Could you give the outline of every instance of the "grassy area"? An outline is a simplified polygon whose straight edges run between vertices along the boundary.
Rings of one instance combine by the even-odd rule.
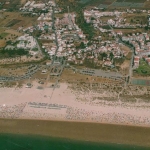
[[[15,30],[22,26],[25,27],[31,26],[31,25],[36,23],[37,17],[32,17],[28,15],[29,16],[23,16],[21,12],[4,12],[3,14],[3,18],[0,18],[0,27],[11,27],[11,29],[15,29]]]
[[[147,24],[147,13],[137,13],[139,14],[135,13],[133,14],[125,14],[125,16],[126,22],[134,25],[135,24],[142,24],[140,25],[144,24]]]
[[[33,48],[32,51],[38,51],[38,48]]]
[[[86,23],[84,19],[84,16],[82,10],[78,11],[80,12],[76,12],[77,14],[76,22],[82,30],[85,35],[86,35],[89,40],[93,38],[95,36],[96,32],[94,28],[90,23]]]
[[[103,23],[108,23],[106,22],[110,19],[115,19],[115,16],[103,16],[100,18]]]
[[[10,11],[15,11],[19,9],[21,5],[21,4],[20,0],[14,0],[8,1],[4,0],[0,0],[0,1],[3,5],[2,6],[3,9],[8,9]]]
[[[4,58],[13,57],[25,55],[26,55],[30,52],[23,50],[25,49],[19,49],[17,50],[1,50],[0,53],[0,58]]]
[[[137,73],[144,76],[149,75],[150,75],[150,67],[144,60],[140,60],[140,64],[138,68],[135,70],[136,72]]]
[[[4,33],[0,33],[0,38],[4,38],[8,35],[10,34],[6,32],[2,32]]]
[[[77,0],[58,0],[56,1],[58,5],[62,8],[63,8],[63,12],[67,12],[67,6],[69,6],[70,12],[75,12],[76,14],[76,22],[80,28],[81,28],[83,32],[87,37],[89,40],[93,38],[97,33],[94,28],[90,23],[86,23],[84,17],[83,12],[85,7],[91,3],[91,0],[88,2],[83,4],[79,4]]]
[[[137,32],[140,33],[144,32],[144,29],[142,28],[138,28],[134,29],[114,29],[115,32],[119,32],[120,31],[124,34],[126,35],[134,33],[136,34]]]
[[[8,40],[14,41],[17,37],[22,35],[22,33],[18,31],[19,26],[20,27],[24,27],[25,28],[30,26],[36,23],[37,17],[23,16],[22,17],[21,12],[3,12],[3,16],[4,17],[0,18],[0,39],[4,40],[4,41],[1,41],[0,46],[1,47],[5,46],[4,42],[5,41],[5,42],[10,41]],[[11,27],[9,28],[6,27]]]

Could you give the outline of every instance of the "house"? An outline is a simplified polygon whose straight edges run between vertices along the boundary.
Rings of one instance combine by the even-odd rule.
[[[9,45],[8,44],[5,48],[5,50],[14,50],[15,48],[15,46]]]
[[[104,63],[105,66],[111,66],[112,64],[113,63],[109,60],[106,60]]]
[[[30,55],[34,56],[38,55],[39,52],[38,51],[34,51],[30,50],[29,53]]]
[[[36,48],[37,44],[35,38],[34,40],[33,36],[28,36],[30,35],[26,34],[25,35],[18,37],[17,41],[19,41],[18,45],[17,43],[17,48],[30,49]]]
[[[42,71],[42,75],[43,74],[47,72],[47,69],[43,69]]]
[[[139,56],[135,56],[134,59],[134,68],[138,68],[139,66],[140,57]]]
[[[146,61],[149,66],[150,64],[150,57],[146,57],[145,60]]]

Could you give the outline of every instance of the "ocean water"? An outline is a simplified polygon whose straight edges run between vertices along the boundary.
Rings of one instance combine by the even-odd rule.
[[[146,148],[137,146],[133,146],[117,144],[101,143],[94,143],[87,141],[83,142],[79,141],[65,139],[48,137],[40,136],[22,135],[4,134],[0,134],[0,150],[150,150],[150,148]]]

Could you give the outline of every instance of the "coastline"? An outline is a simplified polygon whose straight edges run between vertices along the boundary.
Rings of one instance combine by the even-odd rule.
[[[0,98],[1,96],[0,105],[0,118],[24,119],[51,120],[55,120],[85,122],[91,122],[100,123],[113,124],[124,125],[137,126],[150,127],[150,103],[129,103],[121,102],[117,101],[117,102],[103,100],[91,100],[93,96],[98,94],[96,93],[73,93],[74,91],[70,89],[68,83],[61,83],[59,88],[54,89],[49,87],[50,85],[41,89],[38,89],[39,86],[35,81],[32,88],[25,88],[25,84],[22,88],[15,89],[17,88],[0,88]],[[103,97],[108,93],[105,93],[100,96]]]
[[[68,83],[61,83],[60,88],[56,88],[53,92],[53,88],[49,88],[50,85],[48,85],[42,89],[38,89],[38,84],[34,82],[33,86],[31,89],[23,87],[18,89],[14,88],[0,88],[0,94],[1,98],[0,103],[0,133],[7,133],[29,135],[37,135],[53,137],[65,138],[82,141],[117,143],[124,144],[144,146],[150,147],[150,112],[149,105],[142,103],[142,106],[137,105],[125,104],[119,105],[115,103],[100,103],[100,104],[81,101],[79,99],[68,87]]]
[[[30,120],[22,119],[24,120],[18,119],[0,119],[0,133],[3,134],[12,134],[29,135],[44,136],[49,137],[62,138],[75,140],[82,141],[86,141],[99,143],[111,143],[141,146],[148,147],[150,147],[150,128],[144,127],[140,127],[128,126],[120,125],[104,124],[98,123],[76,122],[55,121],[47,120]]]

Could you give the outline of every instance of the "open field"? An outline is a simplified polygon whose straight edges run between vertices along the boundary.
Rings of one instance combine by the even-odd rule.
[[[0,27],[9,27],[9,26],[14,29],[18,29],[19,26],[27,27],[33,24],[33,23],[37,23],[35,22],[37,19],[37,17],[22,16],[20,12],[3,12],[3,18],[0,19]]]
[[[132,55],[131,51],[128,47],[124,45],[120,45],[120,47],[123,51],[124,52],[125,60],[121,65],[120,68],[121,68],[120,72],[125,75],[127,75],[129,73],[130,61]]]
[[[11,27],[20,22],[21,20],[14,19],[9,22],[8,23],[6,26],[7,27]]]
[[[22,33],[18,31],[19,26],[20,27],[24,27],[25,28],[34,24],[35,23],[37,18],[35,17],[26,17],[20,16],[22,15],[18,12],[4,12],[3,14],[3,18],[0,19],[0,35],[1,39],[2,39],[0,43],[0,47],[6,46],[5,45],[5,41],[11,40],[14,41],[17,37],[22,35]]]
[[[26,0],[21,0],[21,2],[20,2],[22,5],[26,3]]]
[[[145,8],[149,8],[150,6],[150,1],[146,1],[144,6]]]
[[[18,76],[23,75],[26,73],[24,72],[27,72],[29,65],[23,66],[16,65],[7,67],[6,66],[4,67],[0,67],[0,76],[17,76],[20,75]]]
[[[135,29],[114,29],[115,32],[120,32],[120,31],[124,34],[126,35],[132,33],[141,33],[145,30],[141,28],[137,28]]]
[[[5,32],[3,33],[1,33],[0,36],[1,38],[5,38],[9,33]]]
[[[115,19],[115,16],[103,16],[99,19],[104,23],[108,23],[106,22],[110,19]]]
[[[1,8],[6,9],[7,9],[11,11],[16,11],[17,10],[27,2],[26,0],[7,0],[9,1],[4,0],[0,0],[1,3],[3,3],[3,7]],[[34,0],[36,1],[38,0]]]
[[[0,48],[5,46],[6,44],[5,40],[0,40]]]
[[[145,24],[147,24],[147,13],[141,13],[139,14],[124,14],[124,19],[126,19],[126,22],[132,24],[142,24],[140,25]]]
[[[6,41],[10,40],[14,41],[17,37],[22,35],[22,33],[18,32],[18,31],[13,29],[1,28],[3,30],[0,30],[0,35],[2,35],[1,38],[2,39],[6,42]]]
[[[145,76],[149,76],[150,74],[150,67],[144,60],[140,60],[140,64],[138,68],[134,71],[134,73],[138,73],[140,75]]]
[[[88,79],[88,76],[86,75],[81,74],[77,73],[73,73],[75,72],[69,69],[65,69],[62,74],[61,76],[61,80],[68,81],[69,81],[73,80],[71,81],[76,80],[83,80],[84,81],[85,79],[85,82],[87,77]]]

